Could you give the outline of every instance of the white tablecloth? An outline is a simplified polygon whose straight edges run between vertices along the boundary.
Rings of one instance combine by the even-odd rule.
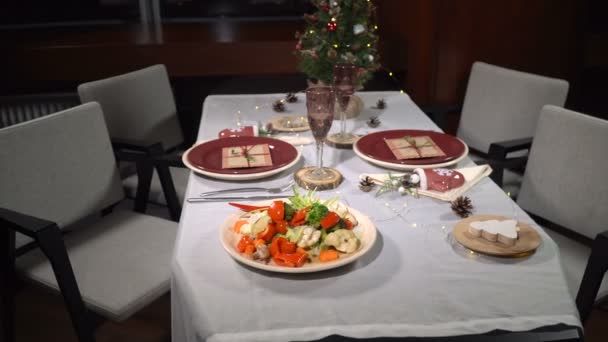
[[[259,271],[235,262],[222,248],[219,239],[219,226],[234,209],[224,203],[208,203],[184,204],[172,267],[172,299],[173,341],[275,341],[319,339],[332,334],[361,338],[384,336],[440,336],[483,333],[496,329],[519,331],[560,323],[580,326],[577,311],[570,295],[560,266],[558,252],[552,240],[488,178],[468,192],[478,214],[494,214],[510,216],[531,224],[540,231],[544,242],[533,256],[523,259],[500,259],[472,254],[452,241],[449,231],[458,219],[451,211],[448,203],[426,198],[402,197],[396,194],[386,194],[376,198],[373,193],[364,193],[357,189],[358,174],[384,171],[359,159],[352,150],[341,150],[325,147],[325,165],[339,169],[346,179],[338,189],[319,193],[320,197],[327,198],[338,195],[351,206],[369,215],[378,230],[379,237],[372,251],[350,266],[314,274],[286,275]],[[349,120],[349,128],[361,133],[398,128],[439,130],[406,95],[394,92],[360,93],[366,105],[358,120]],[[283,94],[266,95],[210,96],[205,101],[199,135],[200,140],[216,138],[218,130],[234,126],[238,110],[243,121],[265,121],[277,115],[269,105]],[[244,185],[191,175],[186,197],[193,197],[204,191]],[[298,166],[314,164],[314,145],[302,146],[303,162],[295,168],[259,183],[265,186],[285,183]],[[304,94],[299,94],[300,102],[287,105],[286,114],[305,114]],[[378,114],[383,124],[374,129],[366,128],[365,119]],[[383,111],[371,108],[381,96],[386,99],[387,108]],[[472,163],[467,157],[459,166]],[[332,130],[338,130],[337,121]]]

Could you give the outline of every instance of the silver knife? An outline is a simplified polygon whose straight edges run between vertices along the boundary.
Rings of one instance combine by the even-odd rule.
[[[233,200],[248,200],[246,201],[257,200],[269,199],[280,198],[288,198],[289,196],[284,194],[280,195],[262,195],[240,196],[214,197],[198,197],[188,198],[186,201],[190,203],[205,202],[232,201]]]

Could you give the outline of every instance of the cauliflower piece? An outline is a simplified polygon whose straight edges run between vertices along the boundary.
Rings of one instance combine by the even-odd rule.
[[[312,227],[307,227],[303,229],[302,234],[299,240],[298,241],[297,246],[303,248],[310,247],[317,243],[321,236],[321,231],[316,229]]]
[[[266,245],[262,244],[261,244],[256,247],[256,251],[254,252],[252,256],[254,260],[266,261],[270,258],[270,254],[269,249]]]
[[[251,225],[248,223],[246,223],[242,225],[241,226],[239,229],[239,233],[244,235],[249,234],[251,234]]]
[[[324,241],[325,245],[332,246],[337,250],[344,253],[353,253],[357,249],[359,245],[359,241],[355,234],[352,231],[344,229],[339,229],[327,235]]]
[[[262,213],[257,213],[252,215],[248,220],[248,224],[251,226],[250,231],[249,233],[255,235],[261,232],[263,232],[271,221],[271,219],[267,214],[266,212],[260,212]]]

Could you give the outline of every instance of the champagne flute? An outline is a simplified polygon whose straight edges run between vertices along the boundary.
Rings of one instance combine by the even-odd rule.
[[[356,71],[357,69],[355,65],[351,64],[339,64],[334,64],[333,71],[333,84],[338,101],[340,112],[340,132],[335,135],[336,140],[343,142],[353,141],[356,137],[354,134],[346,132],[346,111],[351,98],[354,93],[354,87]]]
[[[334,117],[335,95],[333,89],[329,87],[314,87],[308,89],[306,92],[307,116],[310,128],[316,143],[316,150],[317,160],[316,167],[307,172],[306,177],[312,180],[325,180],[334,177],[323,166],[323,146],[327,135],[331,127]]]

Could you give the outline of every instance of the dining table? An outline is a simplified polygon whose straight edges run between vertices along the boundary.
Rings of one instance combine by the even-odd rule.
[[[523,332],[550,326],[582,327],[574,301],[567,286],[556,244],[502,189],[486,177],[466,192],[473,205],[473,214],[501,215],[526,223],[538,232],[542,242],[533,254],[519,258],[494,257],[477,253],[459,244],[450,232],[462,218],[453,213],[449,202],[423,196],[417,197],[391,191],[377,196],[376,191],[364,192],[359,189],[360,174],[396,172],[370,163],[357,156],[352,149],[341,149],[325,146],[324,165],[338,170],[344,179],[335,189],[315,192],[322,199],[336,198],[367,216],[376,229],[377,237],[370,250],[352,263],[320,272],[293,274],[261,270],[236,261],[221,247],[219,230],[226,218],[238,211],[225,201],[193,203],[184,202],[171,268],[172,341],[177,342],[214,341],[312,341],[334,336],[363,339],[385,337],[440,337],[484,334],[494,331]],[[249,123],[265,123],[280,115],[306,116],[305,94],[298,92],[296,103],[285,103],[285,112],[278,113],[272,110],[272,102],[284,98],[285,94],[221,95],[208,96],[204,102],[198,137],[199,142],[216,139],[221,130]],[[362,92],[357,93],[364,105],[359,116],[346,120],[346,130],[362,135],[392,129],[408,129],[441,131],[404,92]],[[303,167],[315,165],[315,144],[295,145],[302,157],[293,167],[268,177],[254,180],[222,180],[191,172],[185,198],[199,197],[202,192],[256,185],[267,188],[283,185],[293,179],[295,171]],[[458,168],[476,165],[467,157],[450,167]],[[310,131],[278,134],[312,138]],[[375,115],[381,124],[372,128],[365,123]],[[329,134],[339,131],[339,121],[334,121]],[[376,106],[381,98],[386,105],[381,109]]]

